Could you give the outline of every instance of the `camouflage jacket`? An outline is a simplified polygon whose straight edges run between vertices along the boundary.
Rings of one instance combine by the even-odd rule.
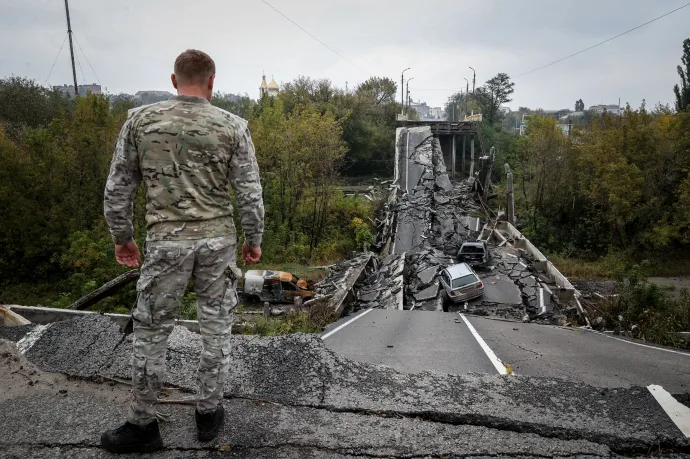
[[[142,180],[145,186],[147,234],[147,240],[175,240],[222,236],[236,234],[229,185],[234,189],[246,242],[253,246],[261,245],[264,224],[264,211],[258,165],[246,121],[230,113],[211,105],[207,100],[199,97],[178,95],[166,101],[132,109],[119,135],[104,193],[104,214],[115,243],[123,244],[133,239],[133,226],[132,222],[133,200],[139,184]]]

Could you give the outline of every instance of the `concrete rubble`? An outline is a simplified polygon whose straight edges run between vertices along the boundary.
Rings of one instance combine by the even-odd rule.
[[[450,181],[439,142],[428,127],[399,128],[396,134],[396,178],[384,209],[376,245],[381,251],[380,265],[356,283],[353,310],[369,308],[441,310],[443,299],[438,277],[441,270],[456,263],[456,255],[462,243],[482,239],[488,241],[493,259],[487,267],[475,269],[485,284],[484,296],[464,304],[452,305],[451,310],[460,308],[469,313],[497,316],[520,321],[529,320],[562,325],[578,314],[575,289],[535,247],[511,225],[490,216],[481,201],[476,200],[474,177],[454,183]],[[489,156],[480,158],[479,174],[485,183],[489,183],[486,167],[491,161]],[[326,288],[331,280],[322,282]]]
[[[303,307],[310,307],[316,304],[321,304],[325,303],[335,316],[340,317],[343,313],[348,305],[357,299],[357,294],[355,288],[355,284],[361,281],[370,273],[376,270],[378,263],[373,253],[367,252],[358,255],[351,259],[341,261],[329,268],[328,275],[321,281],[316,284],[316,292],[314,298],[304,303]]]
[[[378,270],[369,274],[361,283],[356,286],[358,293],[356,309],[367,308],[403,309],[404,267],[405,256],[404,253],[399,255],[395,254],[390,255],[382,260]]]
[[[660,451],[679,454],[690,451],[690,445],[646,388],[602,389],[558,378],[504,377],[497,375],[448,375],[432,372],[405,374],[386,367],[350,361],[327,349],[317,336],[299,334],[282,337],[233,336],[230,376],[225,388],[225,402],[228,419],[216,443],[202,444],[196,441],[193,422],[193,407],[178,403],[194,399],[196,369],[201,348],[201,336],[177,325],[170,339],[165,386],[170,388],[162,397],[170,403],[160,406],[165,449],[152,457],[226,457],[304,458],[375,457],[617,457]],[[0,445],[3,457],[112,457],[98,448],[99,433],[122,422],[127,406],[128,387],[115,382],[130,379],[131,336],[125,336],[108,316],[93,315],[55,323],[43,330],[21,354],[8,340],[21,345],[37,327],[33,325],[18,327],[25,335],[0,326],[0,376],[4,389],[0,397],[0,415],[4,422]],[[45,379],[45,371],[63,374],[73,379]]]

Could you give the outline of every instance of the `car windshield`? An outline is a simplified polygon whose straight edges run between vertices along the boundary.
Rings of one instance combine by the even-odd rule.
[[[476,278],[474,275],[470,274],[459,278],[453,279],[452,283],[452,287],[453,289],[465,286],[473,283],[476,282]]]
[[[479,246],[463,246],[461,250],[461,253],[466,254],[472,253],[473,254],[481,254],[485,253],[483,247]]]

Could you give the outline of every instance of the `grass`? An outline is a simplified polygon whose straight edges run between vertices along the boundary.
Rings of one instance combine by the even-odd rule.
[[[684,290],[677,299],[670,296],[668,289],[649,282],[644,278],[633,272],[627,276],[617,280],[616,290],[618,295],[601,302],[587,305],[591,317],[599,317],[604,320],[602,324],[606,329],[629,333],[632,337],[667,346],[690,348],[690,343],[679,336],[677,332],[690,331],[690,294]]]
[[[626,268],[626,261],[622,256],[616,255],[607,255],[595,261],[584,260],[575,258],[567,258],[556,255],[547,257],[562,274],[571,279],[613,278],[617,272]]]
[[[641,266],[646,277],[690,276],[690,259],[670,255],[664,259],[646,259],[636,260],[621,253],[610,253],[594,261],[575,258],[568,258],[556,255],[549,256],[549,260],[558,268],[560,272],[571,279],[582,280],[598,278],[612,279],[619,273],[626,271],[635,265]]]
[[[280,317],[259,317],[250,323],[245,329],[244,334],[254,334],[264,336],[282,336],[294,333],[308,333],[312,334],[321,333],[324,327],[338,318],[328,307],[326,304],[318,303],[311,307],[310,311],[291,311]]]

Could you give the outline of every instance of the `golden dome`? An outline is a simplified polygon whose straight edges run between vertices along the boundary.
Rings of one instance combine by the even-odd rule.
[[[274,79],[273,78],[269,84],[268,83],[268,88],[271,89],[279,89],[279,85],[276,83]]]

